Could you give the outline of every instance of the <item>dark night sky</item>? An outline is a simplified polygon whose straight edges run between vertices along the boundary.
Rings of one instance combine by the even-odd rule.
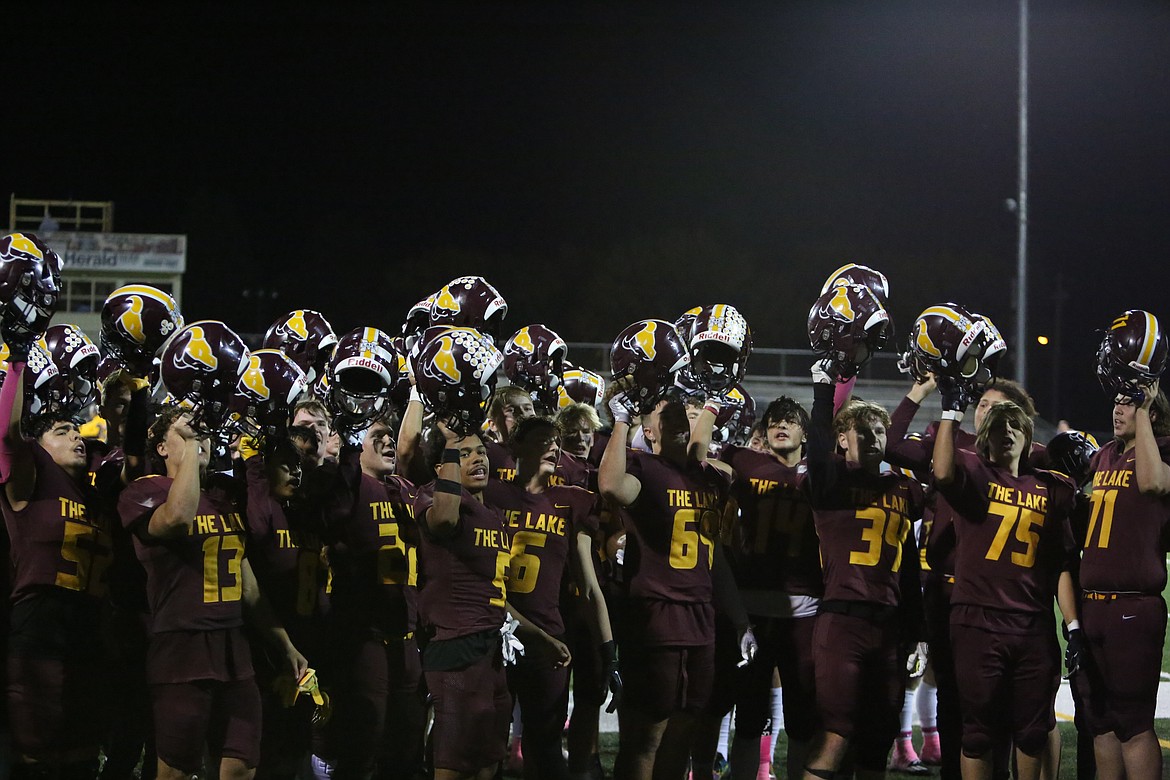
[[[410,304],[461,272],[483,274],[509,298],[511,327],[541,320],[570,340],[608,340],[629,321],[647,316],[671,318],[693,305],[722,299],[743,310],[763,346],[802,347],[806,312],[827,272],[846,261],[869,263],[890,276],[899,334],[926,305],[951,298],[990,315],[1011,333],[1016,220],[1003,204],[1016,190],[1016,8],[1010,1],[800,2],[796,3],[520,3],[252,6],[245,11],[214,3],[150,13],[128,6],[37,6],[8,16],[0,60],[7,111],[0,192],[26,197],[114,200],[118,231],[189,234],[184,306],[188,318],[221,317],[242,331],[254,331],[290,307],[320,308],[340,330],[367,323],[394,331]],[[1033,334],[1051,333],[1057,273],[1068,290],[1062,338],[1061,407],[1051,408],[1051,348],[1031,347],[1030,384],[1043,414],[1101,428],[1108,410],[1092,377],[1095,331],[1125,308],[1148,308],[1168,321],[1166,254],[1170,230],[1170,3],[1032,0],[1030,248]],[[238,290],[249,286],[277,288],[281,299],[259,313],[243,305]]]

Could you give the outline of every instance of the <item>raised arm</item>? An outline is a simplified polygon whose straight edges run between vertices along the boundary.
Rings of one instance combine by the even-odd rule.
[[[422,463],[421,450],[422,431],[424,416],[424,406],[416,388],[411,385],[410,398],[402,416],[396,444],[397,472],[417,484],[429,481],[430,476],[425,474],[426,466]]]
[[[641,484],[637,478],[627,473],[627,443],[630,430],[631,412],[623,390],[615,385],[607,392],[610,396],[607,402],[614,421],[612,433],[608,441],[598,469],[598,486],[602,496],[624,507],[631,505],[640,494]]]
[[[932,376],[925,382],[914,384],[891,416],[891,423],[887,431],[887,459],[892,465],[911,469],[917,472],[929,469],[932,455],[932,442],[928,439],[906,438],[910,427],[922,403],[934,390],[936,386]]]
[[[3,432],[3,437],[0,441],[0,482],[4,483],[7,498],[14,509],[22,509],[32,495],[36,479],[35,463],[29,443],[24,437],[21,427],[21,419],[23,412],[23,374],[26,369],[25,356],[13,355],[10,359],[7,373],[0,391],[0,428]]]
[[[438,426],[445,438],[445,445],[437,472],[432,505],[427,512],[425,519],[428,529],[434,534],[449,534],[458,527],[462,494],[462,472],[461,461],[463,457],[470,456],[470,447],[460,447],[460,437],[440,422]]]
[[[634,502],[640,493],[641,485],[639,480],[626,472],[627,464],[627,448],[626,443],[629,432],[629,421],[615,421],[612,433],[602,457],[598,472],[598,486],[603,496],[621,506],[628,506]]]
[[[193,525],[200,498],[200,485],[199,440],[184,419],[174,421],[171,431],[178,433],[177,442],[172,438],[173,452],[168,443],[168,463],[178,461],[173,481],[165,501],[150,516],[147,532],[150,537],[162,538],[189,533]]]
[[[942,404],[942,414],[933,449],[933,473],[936,483],[941,486],[949,485],[955,479],[955,434],[964,416],[968,403],[966,393],[949,383],[940,385]]]
[[[1151,409],[1154,400],[1159,392],[1159,381],[1157,380],[1150,385],[1144,388],[1145,396],[1142,403],[1135,411],[1135,475],[1139,489],[1143,494],[1160,496],[1170,494],[1170,464],[1163,462],[1152,426]]]

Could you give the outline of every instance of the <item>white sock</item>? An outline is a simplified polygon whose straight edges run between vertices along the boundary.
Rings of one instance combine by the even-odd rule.
[[[521,740],[523,732],[523,727],[518,699],[514,704],[512,715],[512,733],[513,739],[517,741]]]
[[[731,718],[731,712],[725,714],[720,724],[719,739],[716,752],[726,758],[730,755],[729,745]]]
[[[311,755],[311,766],[313,777],[317,780],[330,780],[334,771],[334,767],[316,755]]]
[[[921,725],[924,729],[937,727],[937,689],[935,685],[928,683],[924,680],[920,684],[917,690],[916,703],[919,720]]]
[[[912,723],[915,704],[916,691],[907,690],[904,695],[904,705],[901,711],[900,718],[900,730],[903,735],[912,732]]]
[[[783,711],[783,699],[782,688],[779,687],[771,689],[771,733],[776,736],[782,729],[784,724]]]

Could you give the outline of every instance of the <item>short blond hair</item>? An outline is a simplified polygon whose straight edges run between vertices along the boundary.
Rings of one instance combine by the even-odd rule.
[[[878,421],[888,428],[891,422],[890,416],[884,407],[872,402],[855,399],[845,406],[836,416],[833,423],[833,430],[835,434],[844,433],[854,428],[859,421]]]
[[[559,410],[556,416],[556,421],[564,431],[584,425],[594,432],[600,429],[602,425],[599,415],[594,407],[585,403],[575,403]]]

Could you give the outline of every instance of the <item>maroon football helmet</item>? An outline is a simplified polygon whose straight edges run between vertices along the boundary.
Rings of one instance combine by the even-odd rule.
[[[822,296],[834,288],[843,285],[855,284],[867,287],[875,296],[884,307],[888,304],[889,294],[889,286],[886,276],[880,272],[866,266],[853,263],[849,263],[837,269],[828,277],[821,290]]]
[[[56,310],[61,287],[61,258],[36,235],[29,233],[14,233],[0,237],[0,318],[6,333],[38,336],[44,332]]]
[[[508,308],[505,300],[495,288],[479,276],[466,276],[454,279],[436,293],[430,309],[430,326],[441,325],[474,329],[492,338],[493,342],[499,340],[502,321],[506,316]]]
[[[310,384],[323,374],[338,339],[331,325],[323,315],[314,310],[302,309],[292,311],[280,317],[268,329],[262,344],[264,349],[279,349],[301,368]]]
[[[1100,344],[1097,355],[1097,376],[1102,387],[1107,393],[1129,397],[1140,403],[1145,394],[1140,387],[1160,378],[1166,369],[1170,343],[1156,316],[1145,310],[1130,310],[1115,318]]]
[[[717,304],[701,307],[692,324],[688,342],[691,360],[689,370],[698,386],[707,392],[721,393],[744,379],[748,359],[752,348],[750,329],[744,317],[732,306],[725,304]]]
[[[260,349],[250,352],[247,366],[240,379],[232,401],[233,418],[244,432],[252,436],[271,436],[283,431],[287,426],[290,410],[300,396],[307,391],[308,385],[305,375],[301,368],[279,349]]]
[[[751,431],[756,419],[756,408],[754,399],[738,382],[720,397],[722,404],[715,421],[712,436],[712,444],[717,445],[719,449],[728,445],[742,446],[750,439]]]
[[[39,343],[30,344],[23,377],[24,394],[22,419],[26,421],[45,414],[75,414],[75,410],[70,403],[70,390],[66,378],[61,374],[48,353]],[[0,347],[0,365],[6,377],[9,368],[9,347],[5,345]]]
[[[504,372],[511,383],[529,392],[534,402],[541,408],[538,413],[549,414],[554,413],[558,406],[558,389],[562,384],[567,346],[558,334],[540,323],[521,328],[506,342],[504,349]]]
[[[184,325],[184,320],[173,298],[159,289],[146,285],[126,285],[112,292],[103,305],[101,316],[100,344],[103,353],[113,355],[137,375],[145,376],[149,373],[152,362],[161,352],[170,338]]]
[[[984,363],[984,356],[989,354],[994,362],[1007,348],[997,330],[989,332],[986,320],[957,304],[947,302],[928,308],[916,319],[909,337],[909,352],[902,358],[903,369],[912,374],[917,381],[923,381],[928,373],[957,382],[964,388],[973,389],[985,385],[993,378],[992,367]]]
[[[1069,476],[1079,485],[1084,485],[1092,474],[1090,463],[1099,446],[1095,438],[1090,434],[1074,430],[1069,430],[1057,434],[1048,444],[1046,452],[1053,469]]]
[[[808,321],[809,344],[818,356],[830,359],[841,378],[853,377],[877,350],[882,349],[888,336],[889,316],[882,304],[868,288],[861,285],[850,284],[835,286],[820,296],[810,311]]]
[[[430,320],[432,305],[438,293],[432,293],[431,295],[412,306],[402,326],[402,337],[405,341],[406,349],[403,354],[409,354],[423,332],[430,326]]]
[[[66,405],[72,413],[79,413],[97,399],[97,373],[100,354],[98,348],[80,328],[72,324],[57,324],[49,327],[38,344],[47,352],[69,389]]]
[[[399,360],[391,338],[381,330],[371,327],[361,327],[348,332],[339,340],[328,368],[328,392],[325,397],[325,403],[331,415],[351,430],[359,429],[385,411],[389,403],[390,391],[397,381]]]
[[[693,323],[702,311],[705,308],[700,306],[689,309],[676,319],[674,326],[680,337],[689,349]]]
[[[625,392],[637,414],[648,414],[665,395],[666,391],[674,385],[676,373],[690,364],[690,357],[673,324],[662,320],[650,319],[635,322],[620,332],[613,343],[610,356],[613,381],[628,380],[633,386]]]
[[[504,356],[494,345],[489,337],[470,328],[450,328],[440,333],[432,335],[422,348],[414,363],[416,385],[426,408],[455,432],[464,435],[478,433],[485,418],[485,406],[495,389],[496,373],[503,362]]]
[[[177,403],[190,410],[192,430],[225,438],[233,432],[228,424],[232,400],[242,377],[249,365],[249,351],[240,337],[222,321],[202,320],[190,324],[179,330],[166,346],[161,359],[160,376],[163,385]]]
[[[583,403],[596,407],[604,400],[606,383],[602,376],[593,371],[566,363],[563,378],[563,382],[558,394],[558,404],[561,409],[576,403]]]
[[[390,399],[395,408],[401,410],[405,408],[409,401],[411,386],[409,366],[409,349],[404,336],[393,337],[392,342],[397,360],[397,378],[390,392]]]

